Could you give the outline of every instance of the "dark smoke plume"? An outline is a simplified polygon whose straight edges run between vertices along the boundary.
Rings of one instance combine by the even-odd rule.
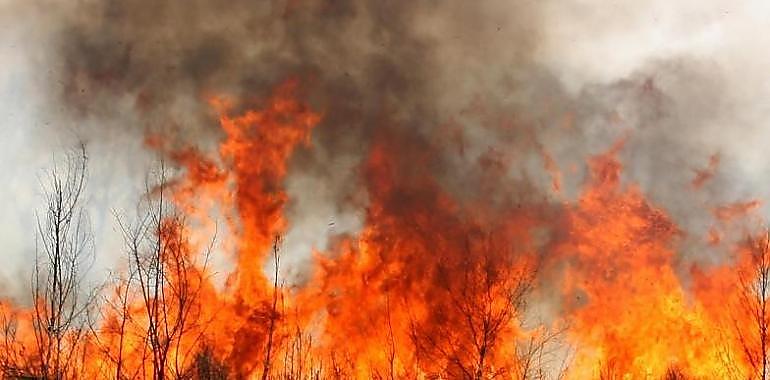
[[[604,152],[619,141],[627,141],[619,154],[627,165],[624,180],[640,184],[653,200],[666,207],[685,227],[704,233],[711,203],[732,201],[751,194],[744,190],[733,191],[717,175],[695,199],[687,195],[694,171],[706,166],[710,156],[720,153],[720,144],[702,135],[717,135],[714,122],[730,112],[729,89],[720,78],[718,67],[687,57],[669,57],[648,63],[629,76],[609,83],[589,83],[576,91],[567,89],[558,74],[542,62],[543,37],[549,28],[543,6],[528,1],[450,2],[328,1],[165,1],[134,0],[126,1],[87,1],[61,11],[53,44],[64,68],[58,72],[61,91],[51,95],[74,117],[109,121],[104,128],[132,129],[139,137],[152,130],[173,135],[180,143],[209,148],[218,138],[215,118],[206,102],[208,96],[224,94],[239,100],[243,108],[265,96],[275,84],[294,76],[301,80],[304,96],[324,115],[321,126],[314,131],[313,148],[299,152],[294,159],[290,190],[295,196],[291,212],[295,226],[313,218],[321,204],[342,216],[367,204],[359,164],[374,140],[396,134],[407,143],[401,145],[398,170],[403,181],[429,174],[436,176],[446,190],[465,201],[506,209],[522,203],[549,203],[576,196],[585,177],[585,157]],[[112,134],[93,127],[84,133],[98,139]],[[307,186],[323,189],[309,195]]]

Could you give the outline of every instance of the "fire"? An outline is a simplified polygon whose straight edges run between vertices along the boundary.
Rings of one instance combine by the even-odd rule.
[[[281,318],[269,304],[274,293],[279,292],[267,278],[263,270],[265,261],[275,236],[285,233],[287,225],[283,212],[288,199],[282,185],[290,155],[297,146],[309,143],[310,132],[320,119],[319,115],[294,98],[298,85],[298,81],[289,81],[278,87],[262,109],[248,111],[234,118],[227,114],[232,106],[226,99],[211,99],[211,105],[220,113],[219,122],[225,137],[218,150],[218,158],[211,160],[192,148],[168,152],[170,157],[186,168],[188,174],[173,189],[175,203],[189,215],[194,215],[205,223],[209,212],[215,206],[222,208],[234,232],[225,246],[234,250],[235,271],[229,275],[224,291],[205,302],[210,309],[204,315],[211,315],[210,333],[205,333],[220,350],[214,353],[219,359],[227,362],[237,373],[245,375],[256,373],[265,349],[254,342],[264,342],[268,334],[267,327],[272,319]]]
[[[341,253],[334,259],[323,259],[316,278],[303,292],[300,304],[308,303],[327,314],[324,329],[325,344],[335,350],[344,350],[361,378],[370,373],[392,373],[396,376],[428,375],[458,377],[479,373],[486,378],[496,371],[512,368],[516,360],[511,344],[518,338],[519,306],[529,282],[528,276],[535,270],[535,250],[529,231],[539,223],[525,212],[520,215],[507,215],[500,221],[489,220],[485,213],[463,207],[441,190],[435,179],[421,169],[408,174],[398,170],[406,164],[405,160],[417,159],[421,168],[430,167],[431,146],[415,147],[396,136],[382,136],[372,149],[364,168],[370,196],[365,228],[355,242],[345,241],[339,249]],[[407,158],[396,153],[404,150],[418,153]]]
[[[757,309],[766,299],[756,296],[757,268],[766,264],[761,243],[738,248],[736,260],[712,267],[680,268],[677,248],[686,233],[634,183],[621,183],[622,165],[617,156],[624,142],[588,160],[589,175],[577,200],[554,202],[487,198],[485,194],[460,196],[447,188],[433,170],[444,148],[434,141],[410,137],[397,125],[379,129],[360,168],[367,199],[363,228],[355,235],[338,236],[327,250],[314,253],[315,270],[304,283],[286,287],[265,273],[266,265],[280,259],[280,239],[288,230],[286,181],[294,151],[312,148],[312,133],[324,116],[301,100],[301,82],[290,79],[252,110],[237,113],[235,101],[212,97],[223,139],[215,152],[171,144],[169,136],[148,136],[148,145],[182,170],[148,195],[157,203],[166,202],[136,235],[126,234],[155,243],[135,246],[126,269],[105,294],[98,321],[85,330],[65,332],[65,338],[83,357],[64,377],[133,377],[340,378],[522,379],[564,373],[569,379],[655,379],[676,373],[696,379],[754,378],[758,356],[746,344],[767,338],[752,327],[751,313],[731,314],[742,304]],[[40,330],[35,324],[34,306],[28,309],[0,303],[6,335],[2,366],[7,374],[36,373]],[[472,164],[475,169],[494,178],[507,170],[504,155],[487,154]],[[534,321],[527,307],[542,301],[541,286],[559,296],[555,312]],[[716,208],[713,215],[720,222],[740,218],[760,203],[751,200]],[[210,254],[227,254],[234,265],[223,286],[216,284]],[[561,174],[545,146],[537,146],[556,192],[561,190]],[[216,212],[228,223],[228,233],[220,237],[221,252],[210,250]],[[699,172],[692,185],[698,189],[710,178],[718,161],[713,158],[708,171]],[[717,247],[720,238],[709,237]]]
[[[673,366],[696,378],[723,377],[719,337],[713,333],[716,327],[696,301],[688,297],[674,266],[676,240],[682,233],[666,214],[649,203],[638,188],[632,185],[624,188],[619,183],[621,165],[611,152],[591,159],[592,179],[576,205],[570,208],[567,219],[569,235],[557,249],[559,258],[565,260],[565,299],[573,324],[570,334],[579,350],[571,373],[578,378],[595,378],[601,376],[613,378],[640,378],[659,377]]]

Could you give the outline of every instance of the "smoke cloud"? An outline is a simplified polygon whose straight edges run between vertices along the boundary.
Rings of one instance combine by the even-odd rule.
[[[768,162],[763,153],[764,123],[770,111],[759,102],[769,92],[763,69],[770,60],[761,17],[770,13],[760,2],[734,5],[724,2],[621,2],[611,6],[595,1],[510,1],[464,2],[294,1],[276,2],[175,0],[159,3],[146,0],[85,1],[68,4],[6,2],[1,9],[9,25],[25,25],[18,15],[40,15],[44,21],[23,29],[28,37],[13,39],[22,45],[5,50],[31,52],[32,98],[40,99],[41,121],[58,125],[29,132],[45,140],[70,141],[76,136],[86,140],[95,159],[92,188],[96,195],[122,189],[116,196],[95,196],[101,210],[134,201],[144,174],[155,157],[141,145],[147,132],[162,132],[179,143],[212,150],[221,134],[207,98],[222,95],[237,99],[242,109],[264,97],[274,85],[292,76],[301,79],[303,95],[324,117],[314,132],[312,147],[296,153],[287,185],[291,196],[288,247],[299,275],[312,247],[324,249],[329,237],[358,229],[367,200],[360,163],[375,139],[395,133],[403,143],[397,170],[404,181],[432,172],[446,191],[468,202],[483,200],[487,205],[540,202],[556,204],[576,196],[586,177],[584,160],[624,140],[620,155],[625,167],[623,182],[637,183],[652,200],[670,212],[681,227],[698,237],[707,231],[717,205],[768,195],[762,187]],[[684,239],[686,260],[714,259],[704,244]],[[712,177],[697,190],[691,185],[698,171],[708,167],[711,156],[720,157]],[[110,212],[103,212],[98,224],[110,236]]]

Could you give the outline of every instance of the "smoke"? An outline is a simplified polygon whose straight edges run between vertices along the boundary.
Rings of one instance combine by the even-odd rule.
[[[312,284],[293,289],[304,308],[327,319],[324,333],[333,343],[371,337],[358,326],[384,326],[391,317],[390,294],[402,295],[401,321],[413,321],[409,305],[425,306],[418,328],[430,336],[451,336],[440,329],[462,324],[452,309],[453,297],[459,294],[473,303],[484,291],[475,279],[506,282],[533,256],[548,255],[538,280],[532,314],[600,325],[604,337],[624,334],[626,340],[643,330],[614,325],[632,313],[641,321],[670,305],[658,301],[689,286],[692,265],[723,261],[756,222],[728,216],[770,196],[763,187],[769,162],[763,154],[770,86],[764,71],[770,62],[764,30],[770,7],[755,1],[735,6],[724,1],[695,2],[517,1],[439,1],[411,2],[296,0],[259,2],[198,0],[88,0],[70,3],[2,2],[0,20],[10,25],[0,48],[13,71],[0,75],[0,94],[9,100],[1,109],[3,171],[8,187],[0,191],[6,213],[0,219],[0,237],[21,261],[31,262],[35,234],[11,226],[16,218],[33,231],[39,183],[24,179],[42,171],[76,140],[85,140],[92,161],[88,202],[96,235],[97,277],[120,266],[121,244],[114,214],[129,214],[143,192],[147,172],[163,153],[144,143],[158,134],[171,147],[195,147],[211,158],[224,135],[208,99],[220,96],[235,101],[231,114],[262,106],[277,84],[297,78],[299,98],[322,116],[308,147],[266,145],[267,160],[237,159],[254,167],[239,169],[233,198],[256,236],[235,243],[240,265],[226,281],[235,296],[233,316],[251,322],[259,310],[261,273],[253,267],[266,253],[246,250],[268,247],[265,228],[277,230],[284,200],[269,194],[284,185],[289,193],[287,232],[281,274],[294,284]],[[226,339],[236,341],[228,359],[246,374],[253,367],[261,325],[233,322]],[[23,292],[28,273],[21,264],[2,269],[11,294]],[[293,152],[284,184],[282,166],[271,167],[270,156]],[[614,187],[618,165],[621,186],[640,190],[620,191]],[[315,250],[338,260],[310,259]],[[588,171],[588,158],[614,151],[591,161],[599,173]],[[188,177],[193,189],[206,179]],[[280,125],[282,111],[269,116]],[[268,137],[263,128],[251,140]],[[669,334],[664,327],[649,336]],[[759,216],[770,210],[762,203]]]
[[[475,95],[487,93],[501,75],[523,77],[535,67],[530,60],[537,37],[537,10],[526,4],[509,6],[505,1],[476,7],[462,2],[413,4],[369,2],[252,2],[172,1],[159,6],[148,1],[90,2],[68,11],[62,20],[54,47],[64,65],[59,80],[63,85],[53,100],[76,117],[105,121],[83,133],[96,139],[111,139],[115,131],[134,130],[138,138],[151,130],[173,135],[179,143],[211,148],[218,136],[218,128],[205,98],[219,93],[242,100],[242,108],[265,95],[273,86],[291,76],[301,77],[308,100],[324,114],[323,124],[313,137],[313,148],[297,154],[288,184],[294,200],[291,211],[294,228],[287,239],[289,250],[308,254],[310,245],[324,247],[326,234],[355,230],[366,195],[362,191],[360,172],[356,170],[374,138],[383,130],[399,130],[414,141],[422,140],[443,156],[434,164],[437,173],[458,192],[463,186],[449,183],[456,180],[452,151],[440,152],[443,126],[457,116],[457,105],[467,106]],[[488,60],[494,54],[510,72],[503,72]],[[473,149],[487,142],[473,142]]]
[[[770,59],[760,17],[770,12],[757,2],[738,6],[725,2],[622,2],[609,5],[595,1],[504,1],[466,2],[294,1],[278,2],[175,0],[159,3],[147,0],[105,1],[29,5],[7,4],[4,13],[46,15],[31,39],[37,55],[32,67],[43,74],[35,89],[48,119],[67,126],[45,129],[40,136],[84,136],[97,160],[94,187],[136,192],[153,155],[140,145],[147,132],[161,132],[180,143],[211,150],[220,136],[214,115],[205,101],[215,94],[239,99],[238,107],[249,107],[287,77],[300,77],[304,97],[325,116],[314,132],[312,147],[296,153],[287,185],[292,198],[287,246],[299,274],[312,247],[323,249],[329,237],[358,229],[368,198],[360,164],[375,140],[394,133],[405,141],[397,170],[404,180],[431,172],[447,192],[467,202],[484,202],[487,206],[539,202],[557,203],[574,198],[585,180],[585,159],[625,140],[620,156],[625,167],[623,182],[637,183],[656,204],[670,212],[682,228],[693,233],[682,252],[693,260],[712,255],[699,240],[712,224],[712,209],[722,204],[767,195],[761,188],[768,162],[763,155],[764,123],[769,111],[759,101],[769,93],[763,70]],[[721,157],[713,178],[697,191],[691,184],[697,170],[706,168],[712,155]],[[97,202],[103,213],[113,199],[107,197]],[[120,195],[118,204],[130,204],[133,197]],[[99,225],[110,226],[108,212]]]

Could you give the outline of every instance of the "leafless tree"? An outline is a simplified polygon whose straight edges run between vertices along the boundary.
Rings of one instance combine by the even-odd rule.
[[[87,168],[88,159],[85,148],[82,144],[78,149],[68,152],[60,165],[55,165],[42,185],[44,190],[46,205],[42,213],[37,215],[37,230],[35,264],[32,279],[32,293],[34,303],[33,324],[36,342],[37,364],[36,372],[38,376],[49,379],[73,378],[82,367],[75,362],[82,346],[87,324],[87,313],[94,303],[94,292],[84,289],[84,276],[94,261],[93,241],[88,217],[82,205],[88,175]]]
[[[394,380],[400,378],[407,377],[397,371],[396,364],[396,360],[398,356],[397,348],[391,313],[391,306],[390,297],[387,293],[385,296],[385,309],[387,330],[386,343],[384,346],[387,360],[387,367],[383,370],[375,368],[373,372],[372,377],[377,380],[386,380],[384,379]]]
[[[276,235],[273,241],[272,249],[273,269],[273,290],[272,297],[268,312],[265,350],[262,366],[262,379],[299,380],[317,380],[328,377],[324,372],[323,361],[316,357],[313,348],[313,336],[305,331],[305,327],[299,323],[299,311],[295,309],[294,324],[289,324],[289,313],[286,309],[284,284],[280,280],[280,267],[282,236]]]
[[[735,318],[734,326],[740,341],[744,357],[751,368],[752,373],[748,374],[751,379],[757,379],[766,380],[770,378],[770,322],[770,231],[763,238],[750,241],[751,263],[750,268],[739,270],[739,278],[740,312],[743,313],[743,318]],[[750,322],[748,326],[742,321],[746,321],[745,315]]]
[[[410,332],[417,356],[424,363],[446,363],[435,376],[471,380],[492,379],[519,375],[521,379],[534,378],[536,357],[545,346],[545,341],[537,343],[533,341],[534,345],[520,352],[526,358],[514,358],[515,368],[498,368],[491,362],[495,351],[502,342],[503,333],[522,317],[537,269],[537,263],[533,261],[522,262],[506,253],[497,251],[491,236],[481,238],[480,244],[467,244],[463,261],[445,270],[451,273],[452,280],[446,287],[445,300],[436,305],[435,318],[429,318],[427,322],[413,321]]]
[[[528,337],[517,344],[516,357],[512,371],[514,378],[520,380],[543,380],[547,379],[558,380],[565,378],[571,358],[571,349],[560,340],[566,331],[566,327],[557,327],[549,329],[544,328],[534,332]]]
[[[118,380],[133,379],[138,377],[142,369],[140,368],[127,369],[125,365],[126,357],[126,343],[131,325],[137,322],[133,320],[130,309],[133,301],[132,289],[135,273],[129,269],[129,272],[114,276],[111,281],[114,291],[103,295],[100,309],[94,314],[89,322],[89,326],[94,347],[98,349],[103,358],[111,363],[115,372],[103,374],[107,376],[111,376]],[[116,347],[105,342],[107,340],[117,339]]]
[[[23,344],[17,337],[19,320],[18,321],[17,311],[5,308],[0,313],[0,336],[2,340],[0,343],[0,373],[5,378],[22,378],[32,376],[36,373],[35,369],[39,368],[34,357],[30,357]]]
[[[140,205],[136,223],[126,223],[122,218],[118,219],[124,239],[129,266],[128,273],[119,287],[121,291],[113,308],[119,311],[119,349],[111,354],[116,366],[116,378],[130,377],[124,365],[124,355],[123,338],[128,324],[145,323],[134,330],[142,331],[142,339],[146,344],[142,358],[143,364],[152,368],[153,379],[180,378],[189,377],[195,370],[198,352],[179,349],[185,339],[192,339],[195,350],[203,349],[203,331],[207,322],[194,313],[200,306],[200,295],[207,278],[209,259],[215,236],[202,252],[193,252],[189,244],[189,237],[185,218],[167,199],[167,170],[161,160],[154,185],[148,181],[147,198]],[[132,316],[128,304],[140,303],[143,315],[139,319]]]
[[[286,380],[309,380],[322,378],[323,363],[313,355],[314,340],[312,335],[308,333],[297,323],[293,329],[293,335],[287,340],[287,344],[283,351],[282,367],[277,375],[272,378]]]
[[[276,235],[273,242],[272,251],[274,263],[274,277],[272,303],[268,324],[268,329],[264,360],[262,370],[262,380],[267,380],[270,374],[273,357],[272,356],[274,348],[274,340],[277,328],[276,324],[280,316],[278,313],[278,300],[282,290],[279,286],[280,266],[280,251],[281,237]]]

